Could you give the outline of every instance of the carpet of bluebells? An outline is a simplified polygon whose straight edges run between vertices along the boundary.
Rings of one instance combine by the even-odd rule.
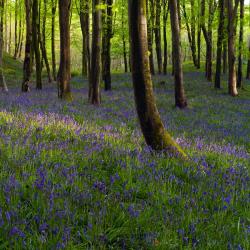
[[[15,73],[20,65],[14,69],[6,71],[9,94],[0,93],[0,249],[242,249],[250,249],[250,101],[249,82],[240,93],[240,97],[232,98],[226,94],[226,89],[215,91],[211,83],[205,82],[203,72],[185,72],[185,83],[190,107],[183,111],[174,108],[173,79],[169,76],[154,77],[154,85],[159,109],[166,128],[191,157],[192,161],[184,162],[161,153],[153,153],[145,144],[140,131],[135,111],[130,75],[113,74],[113,92],[102,93],[102,105],[98,107],[90,106],[87,101],[87,81],[75,76],[72,80],[73,102],[69,103],[58,100],[55,84],[45,84],[43,91],[36,91],[33,85],[30,92],[24,95],[20,91],[21,76]],[[165,79],[165,84],[158,83]]]

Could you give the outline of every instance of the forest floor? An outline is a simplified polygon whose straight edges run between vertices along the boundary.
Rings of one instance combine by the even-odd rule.
[[[5,61],[5,73],[9,90],[8,94],[0,93],[0,249],[243,249],[250,249],[250,82],[245,82],[245,90],[241,90],[238,98],[228,97],[225,82],[222,90],[214,90],[212,84],[207,82],[202,72],[195,72],[186,64],[184,77],[189,106],[185,111],[174,108],[174,97],[173,80],[171,76],[154,76],[154,85],[158,106],[166,128],[191,157],[194,161],[186,162],[159,154],[154,154],[146,147],[140,131],[134,105],[131,79],[129,75],[121,74],[113,74],[113,91],[102,94],[102,105],[98,107],[90,106],[87,101],[87,80],[74,76],[72,80],[73,102],[69,103],[58,100],[57,95],[56,84],[45,84],[43,91],[36,91],[34,85],[29,93],[24,94],[19,91],[22,77],[21,64],[6,56]],[[162,80],[167,82],[163,85],[159,84]]]

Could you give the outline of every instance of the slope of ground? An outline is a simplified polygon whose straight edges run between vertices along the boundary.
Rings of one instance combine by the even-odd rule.
[[[173,79],[169,76],[154,77],[154,85],[160,111],[166,127],[192,158],[193,162],[184,162],[159,154],[152,153],[145,145],[139,129],[134,106],[131,80],[128,75],[117,74],[113,76],[113,92],[103,93],[102,104],[99,108],[91,106],[87,103],[87,81],[76,77],[72,79],[74,102],[68,103],[57,100],[56,84],[46,85],[42,91],[36,91],[33,87],[30,93],[22,94],[20,90],[21,76],[21,65],[8,57],[5,73],[10,90],[9,94],[0,93],[0,249],[249,249],[250,225],[250,174],[250,103],[249,86],[236,98],[229,97],[226,93],[226,88],[216,92],[210,83],[206,82],[202,73],[198,72],[185,73],[185,84],[190,107],[183,111],[173,108]],[[158,84],[163,80],[167,81],[165,85]],[[14,73],[17,67],[19,73]]]

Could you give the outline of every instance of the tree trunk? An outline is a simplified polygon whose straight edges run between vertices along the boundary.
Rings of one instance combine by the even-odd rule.
[[[122,14],[121,12],[122,18],[122,37],[123,49],[123,53],[124,69],[125,73],[129,72],[128,71],[128,66],[127,55],[126,42],[125,38],[124,25],[124,8],[122,8]],[[122,5],[124,5],[124,1],[122,0]]]
[[[199,11],[201,7],[200,6],[200,0],[198,0],[198,14],[197,29],[197,69],[200,69],[201,53],[201,15],[200,11]]]
[[[113,10],[112,12],[113,4],[113,0],[105,0],[107,5],[106,11],[105,15],[103,19],[105,23],[103,26],[102,45],[102,79],[103,77],[105,91],[107,91],[111,90],[111,57],[110,53],[111,47],[111,39],[113,36],[112,24],[113,18]]]
[[[23,66],[23,74],[22,91],[24,92],[28,92],[29,90],[29,84],[31,73],[31,55],[32,37],[32,33],[31,14],[31,0],[25,0],[26,24],[26,33],[25,52],[25,56]]]
[[[146,6],[147,20],[148,44],[149,54],[150,66],[150,70],[152,75],[155,75],[154,63],[153,46],[153,20],[154,14],[152,14],[152,10],[153,12],[154,8],[155,7],[151,6],[151,11],[149,11],[149,0],[146,0]],[[153,3],[150,4],[152,5]],[[153,7],[153,10],[152,9]]]
[[[86,0],[80,0],[80,20],[82,35],[82,75],[84,76],[88,76],[90,71],[90,56],[89,37],[89,2]]]
[[[42,33],[41,35],[39,31],[39,38],[42,55],[46,68],[47,73],[48,77],[48,81],[51,82],[52,82],[51,72],[49,63],[47,54],[46,45],[46,28],[47,10],[47,0],[44,0],[44,10],[42,24]]]
[[[92,26],[92,45],[91,64],[91,68],[89,82],[90,82],[89,99],[90,103],[95,105],[99,105],[101,101],[100,89],[101,69],[101,11],[99,6],[101,2],[101,0],[93,0],[93,6],[92,8],[93,14],[92,21],[93,19]]]
[[[236,25],[236,18],[238,5],[240,0],[236,0],[235,6],[233,6],[233,1],[231,0],[227,0],[228,21],[228,61],[229,69],[228,86],[228,90],[230,95],[233,96],[237,96],[238,94],[237,89],[236,68],[235,63],[236,59],[235,54],[235,45]]]
[[[14,17],[15,15],[14,26],[14,37],[15,43],[14,52],[14,56],[13,56],[15,60],[17,58],[18,48],[18,33],[17,35],[18,31],[17,29],[18,27],[17,28],[18,20],[18,0],[16,0],[15,3],[15,12]]]
[[[226,74],[227,72],[227,54],[228,56],[227,47],[227,39],[224,39],[223,44],[223,74]]]
[[[213,0],[209,0],[209,11],[208,22],[208,26],[206,29],[205,22],[205,0],[201,0],[201,28],[203,32],[204,37],[206,42],[206,61],[205,68],[206,74],[205,74],[208,81],[212,81],[212,24],[214,11]]]
[[[0,0],[0,8],[1,6],[0,15],[0,89],[5,92],[8,92],[8,90],[4,76],[3,67],[3,45],[4,41],[3,32],[4,14],[4,0]]]
[[[168,51],[167,34],[167,28],[168,12],[169,9],[168,8],[167,0],[163,0],[163,33],[164,49],[164,57],[163,68],[163,72],[166,76],[167,72],[168,58]]]
[[[246,79],[250,79],[250,41],[248,41],[248,57],[247,68]]]
[[[216,63],[216,67],[215,80],[214,87],[220,89],[221,87],[221,67],[222,51],[224,36],[224,21],[225,17],[224,10],[225,6],[224,1],[226,0],[219,0],[219,20],[218,31],[217,50]]]
[[[21,58],[22,54],[23,47],[23,43],[24,37],[25,27],[23,26],[25,26],[23,23],[22,27],[21,38],[21,42],[19,47],[18,58]]]
[[[33,0],[32,13],[32,40],[35,57],[36,71],[36,88],[38,89],[42,89],[41,68],[41,61],[39,43],[39,38],[38,36],[40,23],[38,9],[38,0]]]
[[[52,12],[51,29],[51,48],[52,64],[52,68],[54,81],[56,81],[56,64],[55,47],[55,20],[57,4],[57,0],[51,0],[52,2]]]
[[[148,51],[147,36],[146,6],[145,0],[129,0],[129,17],[130,39],[131,52],[132,74],[135,98],[136,106],[137,111],[142,131],[147,144],[154,150],[165,150],[175,155],[179,155],[181,157],[186,158],[185,154],[182,150],[165,130],[156,105],[153,90],[150,69],[149,58],[147,54]]]
[[[161,17],[161,0],[156,0],[156,10],[155,25],[154,29],[155,35],[156,55],[157,55],[158,73],[161,74],[162,74],[162,70],[163,66],[162,61],[162,56],[161,39],[161,21],[160,23]]]
[[[185,1],[184,0],[182,4],[183,8],[183,14],[186,24],[187,29],[188,37],[189,42],[192,55],[192,58],[194,66],[197,66],[196,51],[196,34],[195,24],[194,7],[194,0],[192,0],[190,1],[191,5],[191,27],[190,29],[189,22],[188,17],[187,17]]]
[[[239,41],[239,47],[238,64],[238,71],[237,86],[238,88],[242,88],[242,62],[243,44],[243,35],[244,29],[243,31],[244,19],[244,0],[240,0],[240,24]]]
[[[69,20],[71,5],[71,0],[59,0],[59,15],[60,37],[60,62],[58,74],[57,78],[58,84],[58,97],[65,100],[70,101],[73,99],[70,88],[71,71],[70,66],[71,66],[70,57],[70,29]]]
[[[174,59],[174,68],[175,88],[175,105],[180,108],[185,108],[187,105],[187,100],[186,100],[184,88],[183,84],[183,80],[182,59],[181,50],[180,33],[179,22],[177,8],[177,1],[175,0],[169,0],[170,14],[171,21],[172,37],[172,47]]]
[[[9,40],[8,49],[8,53],[11,54],[12,50],[11,52],[12,38],[12,14],[10,10],[9,28]]]

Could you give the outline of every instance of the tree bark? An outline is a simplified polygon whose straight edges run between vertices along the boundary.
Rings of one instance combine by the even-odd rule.
[[[47,0],[44,0],[44,11],[42,21],[42,33],[39,32],[39,41],[42,54],[43,61],[44,61],[47,73],[48,78],[48,82],[52,82],[51,72],[48,58],[47,54],[46,43],[46,29],[47,11]]]
[[[70,65],[71,67],[70,56],[70,29],[69,20],[71,5],[71,0],[59,0],[59,15],[60,37],[60,62],[58,74],[57,78],[58,84],[58,97],[65,100],[70,101],[73,99],[70,87],[71,72]]]
[[[183,82],[183,78],[182,59],[181,50],[180,33],[179,22],[177,8],[177,1],[175,0],[169,0],[170,14],[171,21],[172,37],[172,47],[174,59],[174,68],[175,88],[175,103],[176,107],[183,108],[187,107],[187,101],[185,95],[184,87]]]
[[[205,64],[206,77],[208,81],[212,81],[212,25],[215,8],[213,0],[209,0],[209,12],[208,21],[208,25],[206,28],[205,21],[205,0],[201,0],[201,28],[203,32],[204,37],[206,42],[206,66]]]
[[[90,56],[89,37],[89,2],[86,0],[80,0],[80,11],[79,16],[80,14],[80,20],[82,35],[82,75],[84,76],[88,76],[90,71]]]
[[[168,12],[169,10],[167,0],[163,0],[163,33],[164,49],[164,55],[163,68],[163,72],[166,76],[167,73],[168,59],[168,51],[167,34],[167,28]]]
[[[145,0],[129,0],[129,23],[131,52],[132,74],[135,98],[136,106],[137,111],[142,131],[147,144],[154,150],[165,150],[175,155],[179,155],[181,157],[186,158],[185,154],[182,150],[166,131],[160,117],[155,101],[155,96],[154,98],[150,69],[149,58],[147,54],[148,50],[147,33],[146,8],[146,4]]]
[[[122,9],[122,36],[123,50],[123,54],[124,66],[124,70],[126,74],[128,71],[128,67],[127,54],[126,43],[125,36],[124,27],[125,29],[124,24],[124,9]],[[124,6],[123,0],[122,3]]]
[[[51,0],[52,10],[51,8],[52,13],[51,26],[51,48],[52,64],[52,69],[54,81],[56,81],[56,64],[55,47],[55,20],[57,4],[57,0]]]
[[[17,58],[18,48],[18,33],[17,35],[18,31],[18,25],[17,27],[18,23],[18,0],[16,0],[15,3],[15,7],[14,18],[15,16],[14,23],[14,39],[15,43],[14,46],[15,44],[14,51],[14,56],[13,56],[15,60]]]
[[[41,60],[39,42],[39,38],[38,36],[40,23],[38,9],[38,0],[33,0],[32,11],[32,40],[35,57],[36,71],[36,89],[42,89],[41,68]]]
[[[93,6],[92,8],[93,14],[92,21],[93,19],[92,26],[92,43],[91,64],[91,68],[89,82],[90,82],[89,99],[90,103],[94,105],[99,105],[101,101],[100,89],[101,69],[101,16],[101,11],[99,6],[101,2],[101,0],[93,0]]]
[[[216,63],[216,67],[215,80],[214,87],[220,89],[221,87],[221,67],[222,51],[224,36],[224,24],[225,16],[224,12],[225,4],[225,0],[219,0],[219,20],[218,31],[217,50]]]
[[[161,0],[156,0],[156,10],[155,25],[154,29],[155,35],[156,55],[157,56],[158,72],[160,74],[162,74],[163,69],[162,71],[163,66],[162,61],[162,55],[161,38],[161,21],[160,23],[161,17]]]
[[[235,4],[233,7],[233,0],[227,0],[228,21],[228,61],[229,69],[228,86],[228,90],[230,95],[234,97],[238,95],[237,89],[236,68],[235,63],[236,59],[235,54],[235,45],[236,25],[236,18],[239,1],[240,0],[235,0]]]
[[[197,66],[196,49],[196,34],[195,24],[194,7],[194,0],[192,0],[190,1],[191,5],[191,27],[190,29],[188,17],[186,11],[186,9],[185,0],[182,2],[183,10],[183,14],[186,24],[188,36],[188,39],[192,55],[192,58],[194,66]]]
[[[146,4],[147,22],[147,29],[148,35],[147,33],[148,39],[148,44],[149,54],[150,66],[150,70],[152,75],[155,75],[154,61],[153,46],[153,32],[154,8],[154,3],[151,3],[153,2],[149,0],[146,0]],[[150,1],[151,5],[151,7],[150,9],[149,2]]]
[[[110,56],[111,48],[111,40],[113,36],[113,24],[112,26],[113,18],[113,10],[112,12],[113,4],[113,0],[105,0],[107,6],[105,15],[103,19],[104,21],[103,29],[102,42],[102,76],[104,83],[104,87],[105,91],[107,91],[111,90],[111,54]]]
[[[244,19],[244,0],[240,0],[240,23],[239,40],[239,47],[238,64],[238,71],[237,86],[238,88],[242,88],[242,62],[243,44],[243,35],[244,29],[243,31]]]
[[[25,0],[25,4],[26,22],[26,33],[25,52],[25,56],[23,66],[23,74],[22,91],[24,92],[28,92],[29,90],[29,85],[31,73],[31,55],[32,37],[32,33],[31,14],[31,0]]]
[[[5,92],[8,92],[8,90],[4,75],[3,68],[3,50],[4,40],[3,33],[4,15],[4,0],[0,0],[0,9],[1,7],[0,14],[0,89]]]

